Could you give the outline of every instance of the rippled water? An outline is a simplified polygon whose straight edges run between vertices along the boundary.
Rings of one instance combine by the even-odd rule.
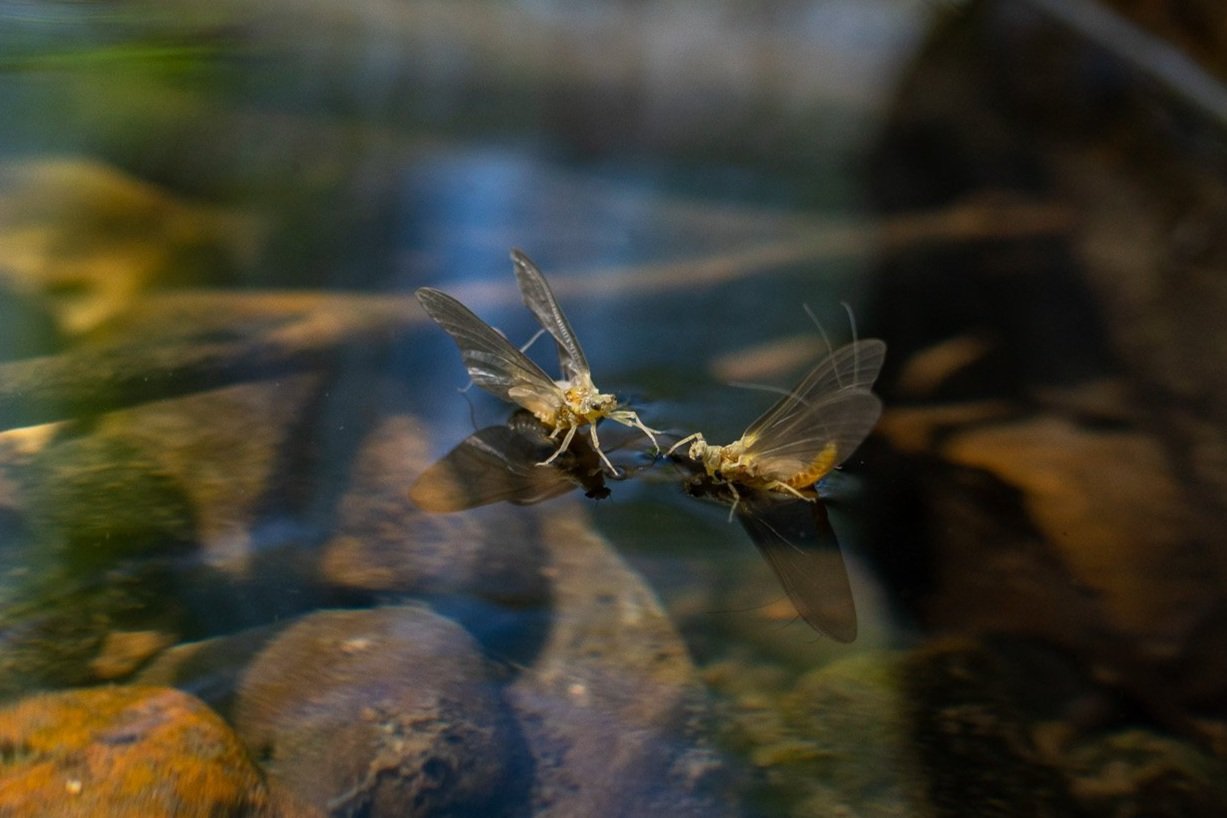
[[[1224,770],[1223,468],[1221,158],[1215,30],[1170,19],[1054,13],[1046,3],[933,6],[900,0],[768,4],[393,2],[265,4],[0,3],[0,576],[0,814],[129,815],[136,804],[186,815],[1217,815],[1227,806]],[[785,388],[852,335],[885,339],[884,416],[868,442],[820,487],[831,529],[805,515],[776,523],[827,545],[828,589],[851,586],[857,638],[847,645],[806,626],[759,552],[765,528],[731,518],[722,489],[686,492],[688,471],[606,421],[601,440],[633,477],[541,502],[429,514],[408,499],[414,481],[476,430],[506,423],[514,408],[471,388],[456,348],[412,298],[422,285],[449,291],[519,346],[537,330],[512,278],[511,247],[525,250],[547,276],[585,349],[596,384],[628,401],[668,441],[696,431],[729,442],[779,396],[738,383]],[[540,339],[529,353],[552,372],[554,352]]]

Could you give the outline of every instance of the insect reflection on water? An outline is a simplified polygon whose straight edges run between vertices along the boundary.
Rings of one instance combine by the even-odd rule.
[[[556,342],[563,378],[555,381],[519,349],[454,298],[434,288],[420,288],[416,295],[429,316],[455,340],[473,383],[499,397],[524,408],[549,427],[551,440],[564,435],[555,450],[539,462],[548,464],[568,450],[578,430],[588,425],[592,448],[612,475],[617,473],[601,448],[595,425],[604,418],[639,429],[656,445],[654,434],[635,413],[621,404],[614,395],[600,392],[593,382],[587,359],[569,323],[542,274],[520,250],[511,251],[517,282],[524,301],[544,329]]]
[[[579,436],[565,452],[556,452],[548,465],[542,466],[542,459],[555,450],[555,443],[549,436],[549,430],[529,412],[520,410],[505,424],[486,427],[469,436],[417,478],[409,490],[409,497],[423,510],[436,513],[456,512],[497,502],[528,505],[542,502],[579,488],[591,499],[605,499],[610,493],[602,466],[603,459],[585,438]],[[624,466],[619,473],[625,475],[629,470]]]
[[[838,540],[829,520],[825,504],[810,490],[800,499],[761,489],[734,486],[700,471],[685,481],[683,487],[688,495],[731,507],[736,518],[771,568],[800,617],[817,632],[843,643],[853,642],[857,634],[857,619],[854,599]]]

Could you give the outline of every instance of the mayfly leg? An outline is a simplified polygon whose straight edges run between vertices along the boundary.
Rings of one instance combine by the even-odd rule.
[[[597,432],[596,423],[594,422],[590,424],[590,435],[593,448],[599,456],[601,460],[610,471],[611,476],[616,478],[621,473],[615,468],[602,449],[600,445]]]
[[[643,432],[649,439],[652,443],[656,455],[660,455],[661,449],[655,435],[661,430],[654,430],[646,426],[639,417],[636,412],[628,410],[620,410],[607,415],[610,419],[629,427],[636,428]]]
[[[535,464],[542,467],[551,463],[567,450],[574,437],[578,427],[574,426],[570,426],[567,431],[562,442],[552,455],[545,460]],[[556,428],[554,432],[550,437],[552,438],[560,431]]]
[[[687,443],[694,441],[705,441],[701,432],[695,432],[679,440],[665,453],[666,457],[670,456],[678,449]]]
[[[526,353],[537,340],[545,333],[545,329],[541,328],[524,344],[519,348],[522,353]]]

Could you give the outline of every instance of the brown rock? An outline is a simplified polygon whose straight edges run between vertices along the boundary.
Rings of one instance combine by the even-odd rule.
[[[228,720],[232,720],[233,704],[242,675],[263,646],[269,642],[286,625],[280,624],[249,629],[236,633],[195,642],[181,643],[163,652],[140,671],[135,680],[138,684],[173,687],[186,691],[199,698]]]
[[[173,641],[170,635],[156,630],[140,630],[138,631],[111,631],[104,639],[99,653],[90,664],[90,668],[96,678],[103,680],[117,679],[129,675],[147,660],[170,645]]]
[[[195,528],[192,541],[200,548],[199,560],[238,579],[250,572],[254,530],[269,494],[295,476],[282,474],[284,452],[291,444],[301,419],[321,387],[322,377],[306,373],[272,380],[236,385],[108,413],[98,420],[92,436],[121,441],[143,454],[151,469],[172,479],[187,498]]]
[[[509,733],[496,692],[475,643],[463,629],[421,607],[393,607],[362,611],[320,611],[289,627],[267,646],[243,676],[235,709],[237,730],[275,780],[307,802],[335,814],[379,816],[433,815],[451,809],[485,814],[508,798]]]
[[[1206,564],[1189,544],[1185,501],[1161,448],[1152,438],[1129,431],[1091,431],[1054,417],[1043,418],[964,431],[947,442],[941,452],[953,462],[986,470],[1020,491],[1026,510],[1077,585],[1095,592],[1110,628],[1116,632],[1163,643],[1187,634],[1208,605],[1220,592],[1218,583],[1207,581]]]
[[[728,801],[712,793],[724,767],[702,740],[703,695],[685,646],[652,593],[586,524],[580,513],[558,514],[547,519],[543,538],[548,550],[547,570],[553,578],[554,620],[546,642],[533,663],[512,685],[509,695],[535,763],[534,815],[540,818],[598,816],[721,816],[729,814]]]
[[[319,815],[272,795],[231,730],[214,714],[194,698],[177,691],[151,687],[115,687],[33,696],[0,713],[0,815],[54,815],[58,818],[141,818],[152,815],[211,818],[221,815],[248,818],[308,818]]]

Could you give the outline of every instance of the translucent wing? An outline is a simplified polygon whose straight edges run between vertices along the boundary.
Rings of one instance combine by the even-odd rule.
[[[563,402],[561,390],[545,372],[522,352],[453,297],[433,288],[419,288],[416,295],[429,316],[450,335],[460,350],[463,362],[474,383],[502,399],[522,406],[544,420],[554,416]]]
[[[879,340],[867,339],[841,348],[818,365],[788,394],[751,425],[743,436],[743,455],[755,463],[759,474],[786,481],[795,476],[813,471],[815,480],[850,456],[873,428],[881,414],[881,401],[869,391],[882,363],[886,345]]]
[[[886,347],[885,343],[878,339],[862,339],[835,350],[806,375],[804,379],[787,395],[770,408],[748,427],[744,436],[758,435],[764,430],[773,426],[793,411],[797,402],[821,400],[823,396],[833,394],[842,390],[870,389],[877,377],[883,363]]]
[[[737,504],[738,519],[774,572],[799,615],[818,632],[845,643],[855,640],[857,633],[857,620],[854,600],[840,548],[822,502],[776,501],[750,497]]]
[[[517,249],[511,255],[514,265],[517,282],[525,304],[533,313],[541,325],[555,340],[558,348],[560,364],[565,378],[569,380],[580,374],[586,374],[590,372],[588,363],[580,345],[569,323],[557,302],[546,280],[530,259]]]

